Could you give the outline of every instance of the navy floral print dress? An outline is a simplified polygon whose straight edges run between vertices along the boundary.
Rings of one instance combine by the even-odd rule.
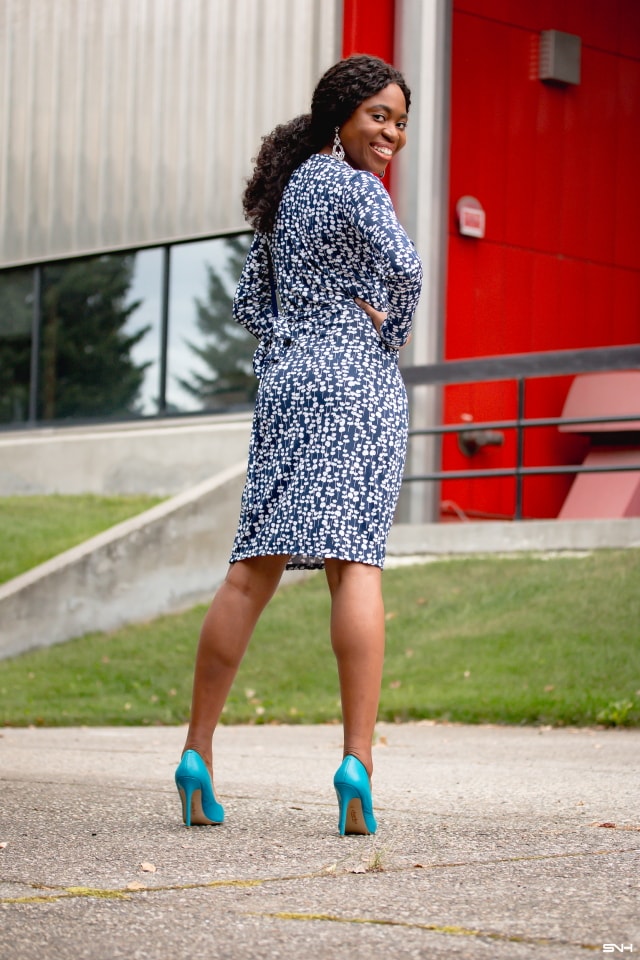
[[[357,170],[330,155],[314,154],[293,173],[283,194],[272,235],[256,233],[235,294],[234,318],[259,340],[253,365],[260,380],[249,451],[248,470],[231,562],[262,555],[289,555],[288,568],[320,568],[329,557],[382,566],[404,468],[408,423],[407,395],[398,365],[398,350],[407,342],[421,287],[422,269],[416,250],[396,217],[388,194],[375,174]],[[379,334],[365,312],[353,301],[356,296],[389,314]],[[269,260],[273,265],[280,308],[274,314]]]

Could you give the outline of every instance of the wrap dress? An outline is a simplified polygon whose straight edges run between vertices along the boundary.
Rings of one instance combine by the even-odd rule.
[[[389,195],[375,174],[355,169],[330,155],[315,154],[294,171],[284,191],[272,234],[255,233],[234,297],[234,319],[259,339],[253,366],[260,379],[249,449],[248,467],[237,532],[229,562],[262,555],[289,555],[288,568],[321,568],[328,557],[382,566],[404,470],[408,424],[407,395],[398,364],[398,351],[408,340],[421,286],[422,266],[415,247],[396,217]],[[357,296],[388,315],[378,334],[369,316],[354,302]]]

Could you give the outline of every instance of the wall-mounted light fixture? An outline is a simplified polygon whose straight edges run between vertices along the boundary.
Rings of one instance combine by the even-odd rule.
[[[539,79],[546,82],[578,85],[580,81],[581,57],[581,37],[555,30],[541,31],[539,51]]]

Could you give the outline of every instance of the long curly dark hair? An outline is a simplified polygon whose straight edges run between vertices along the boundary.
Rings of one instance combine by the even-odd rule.
[[[263,139],[255,164],[253,175],[249,180],[243,196],[243,208],[248,221],[257,231],[271,233],[283,191],[293,171],[314,153],[328,145],[333,138],[335,127],[340,127],[351,116],[361,103],[392,83],[398,84],[404,95],[408,112],[410,105],[411,93],[401,73],[382,59],[367,55],[354,55],[338,62],[327,70],[318,83],[312,98],[311,111],[277,127]]]

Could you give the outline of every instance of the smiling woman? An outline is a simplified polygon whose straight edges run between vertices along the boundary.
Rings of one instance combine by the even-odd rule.
[[[398,84],[392,83],[360,105],[337,132],[349,163],[356,169],[370,171],[382,177],[389,162],[406,144],[406,129],[408,118],[407,107],[404,93]],[[327,147],[321,152],[330,153],[333,147]]]
[[[244,196],[245,214],[256,231],[234,298],[234,319],[259,340],[253,364],[259,380],[247,475],[230,569],[205,618],[196,663],[190,724],[184,754],[176,774],[185,823],[220,823],[224,815],[212,788],[212,735],[258,618],[274,592],[285,569],[325,569],[331,600],[331,641],[338,665],[344,729],[344,758],[333,780],[338,798],[340,834],[376,832],[371,793],[372,737],[378,709],[384,652],[384,613],[380,580],[387,538],[401,484],[408,428],[407,397],[398,364],[398,352],[408,340],[421,286],[422,266],[413,244],[398,221],[380,177],[395,154],[405,145],[410,92],[400,72],[377,57],[353,56],[336,64],[318,81],[309,113],[281,126],[265,137]]]

